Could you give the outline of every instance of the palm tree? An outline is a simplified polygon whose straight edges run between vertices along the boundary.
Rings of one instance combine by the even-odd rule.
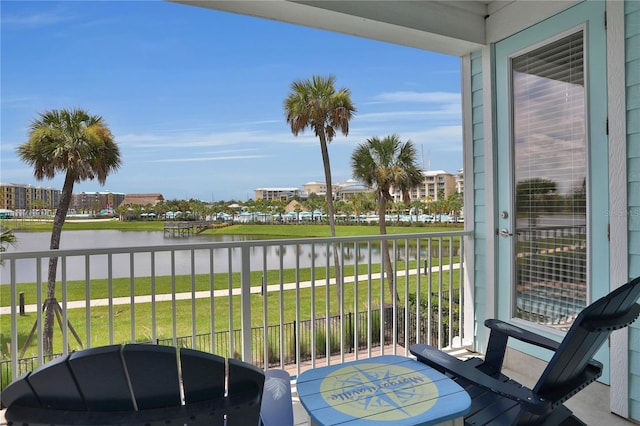
[[[321,209],[324,203],[323,199],[315,193],[310,193],[304,205],[311,211],[311,218],[312,222],[316,222],[315,212]]]
[[[363,192],[352,195],[350,199],[350,203],[352,204],[354,209],[354,213],[358,216],[356,221],[360,222],[360,215],[369,213],[375,209],[375,194],[368,192]]]
[[[6,245],[12,245],[16,240],[16,238],[13,229],[8,228],[4,228],[0,226],[0,252],[4,252],[7,248]],[[0,264],[2,263],[2,259],[0,257]]]
[[[28,141],[17,147],[17,153],[20,158],[34,168],[34,175],[37,180],[51,179],[59,172],[64,172],[65,176],[59,204],[55,213],[51,237],[50,249],[55,250],[59,248],[61,234],[71,200],[74,184],[81,181],[97,179],[100,184],[104,184],[108,175],[119,168],[121,162],[119,149],[110,130],[100,116],[91,115],[81,109],[59,110],[54,109],[43,113],[30,124]],[[47,298],[45,302],[45,319],[43,333],[43,348],[45,354],[53,354],[53,339],[54,309],[59,307],[55,293],[57,265],[57,256],[49,259]]]
[[[335,77],[331,75],[327,77],[318,76],[314,75],[311,80],[297,80],[292,83],[290,92],[284,102],[284,106],[287,124],[290,124],[292,133],[296,136],[304,132],[307,127],[311,128],[319,139],[324,169],[326,185],[327,210],[331,236],[335,238],[335,220],[333,198],[333,192],[328,147],[338,130],[347,137],[349,129],[349,122],[356,111],[348,89],[342,88],[336,91],[335,86]],[[336,281],[339,292],[341,288],[340,267],[336,246],[334,246],[334,260]]]
[[[398,135],[391,135],[382,139],[375,137],[368,139],[365,143],[358,146],[351,156],[351,164],[354,178],[374,189],[378,206],[380,232],[381,236],[386,234],[386,216],[387,204],[392,198],[390,191],[391,187],[397,188],[402,191],[403,196],[407,195],[411,189],[423,182],[423,176],[419,168],[417,161],[416,149],[411,141],[402,142]],[[387,241],[382,241],[382,249],[389,290],[392,300],[398,300],[394,284],[392,264]]]
[[[411,222],[413,219],[413,215],[416,215],[416,220],[421,213],[422,215],[422,212],[424,208],[424,204],[421,200],[417,199],[410,202],[410,214],[411,214],[410,218]]]

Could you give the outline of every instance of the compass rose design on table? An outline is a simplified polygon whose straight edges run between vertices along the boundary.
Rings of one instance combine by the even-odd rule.
[[[438,391],[437,387],[429,378],[417,371],[397,365],[368,363],[355,366],[348,366],[336,370],[325,377],[320,386],[321,393],[326,402],[336,410],[348,415],[359,418],[365,417],[370,420],[400,420],[416,416],[430,409],[437,402]]]

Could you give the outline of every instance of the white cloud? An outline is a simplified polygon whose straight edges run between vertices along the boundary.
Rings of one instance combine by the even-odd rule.
[[[397,111],[375,112],[356,115],[358,120],[369,121],[391,121],[406,120],[408,121],[436,119],[443,120],[452,120],[461,121],[461,111],[459,106],[446,106],[448,107],[435,110],[411,110]]]
[[[453,92],[420,92],[400,91],[398,92],[384,92],[373,97],[373,101],[386,102],[403,102],[426,103],[441,103],[448,104],[446,103],[460,104],[461,100],[461,94]]]
[[[157,148],[175,150],[177,146],[182,149],[191,148],[249,144],[274,144],[297,143],[318,143],[313,131],[309,130],[297,137],[290,133],[277,131],[273,132],[266,131],[230,131],[198,133],[190,130],[183,133],[176,131],[164,131],[160,133],[131,133],[115,136],[115,140],[123,147],[138,149],[148,149]]]
[[[462,152],[462,126],[443,126],[422,131],[408,132],[405,136],[406,138],[411,140],[417,145],[424,145],[429,148],[433,148],[445,152]]]
[[[194,162],[213,161],[241,160],[247,159],[266,158],[271,157],[268,155],[238,155],[236,156],[221,156],[201,157],[183,158],[161,159],[149,161],[149,162],[162,163]]]
[[[4,15],[2,18],[2,26],[10,26],[18,28],[28,28],[28,29],[54,25],[72,20],[69,16],[65,16],[62,14],[51,11],[47,12],[43,12],[21,15]]]

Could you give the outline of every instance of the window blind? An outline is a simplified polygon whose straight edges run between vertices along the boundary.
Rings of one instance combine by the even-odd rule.
[[[587,229],[586,224],[587,160],[584,58],[583,32],[579,31],[511,59],[512,95],[512,130],[516,233],[516,267],[514,311],[516,317],[559,328],[568,328],[577,314],[586,304],[586,258]]]

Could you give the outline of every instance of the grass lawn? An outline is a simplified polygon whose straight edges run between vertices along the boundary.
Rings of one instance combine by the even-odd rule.
[[[226,296],[213,298],[201,298],[194,301],[188,300],[173,302],[155,302],[156,338],[172,338],[174,328],[176,337],[191,335],[193,330],[198,334],[211,332],[212,324],[215,331],[223,331],[240,328],[240,296],[230,297]],[[105,306],[90,308],[88,317],[85,308],[67,310],[67,317],[84,342],[87,334],[87,325],[91,328],[92,346],[108,345],[113,335],[113,342],[150,341],[152,336],[153,313],[151,302],[132,305],[113,305],[111,322],[109,308]],[[252,314],[252,323],[254,327],[264,326],[265,309],[269,325],[279,324],[281,313],[285,323],[312,318],[312,307],[315,307],[314,318],[326,317],[327,290],[331,301],[329,315],[335,315],[340,312],[335,285],[301,289],[284,291],[281,299],[279,292],[270,292],[266,298],[259,294],[251,294]],[[344,312],[367,312],[371,296],[371,309],[378,309],[381,305],[381,279],[372,279],[370,288],[366,281],[344,284],[343,300]],[[417,275],[397,278],[397,291],[402,305],[405,305],[405,291],[415,294],[418,279]],[[36,312],[18,318],[18,331],[20,350],[36,320]],[[0,336],[0,347],[6,357],[10,336],[4,331]],[[56,324],[54,339],[55,351],[62,351],[62,336]],[[4,314],[0,319],[0,330],[10,331],[10,317]],[[428,294],[428,279],[421,275],[420,280],[422,298]],[[148,294],[148,284],[136,284],[136,293]],[[25,355],[36,354],[38,341],[34,339]],[[70,332],[68,337],[71,350],[80,349]],[[455,270],[453,274],[453,288],[458,289],[459,271]],[[448,290],[449,272],[445,271],[443,275],[444,291]],[[182,282],[176,287],[184,287],[190,277],[178,277],[176,281]],[[384,303],[390,302],[389,291],[385,286],[384,291]],[[436,272],[432,277],[432,283],[438,283],[439,277]],[[220,281],[216,276],[216,288]],[[136,324],[132,332],[132,321]],[[432,287],[432,292],[439,290]]]

